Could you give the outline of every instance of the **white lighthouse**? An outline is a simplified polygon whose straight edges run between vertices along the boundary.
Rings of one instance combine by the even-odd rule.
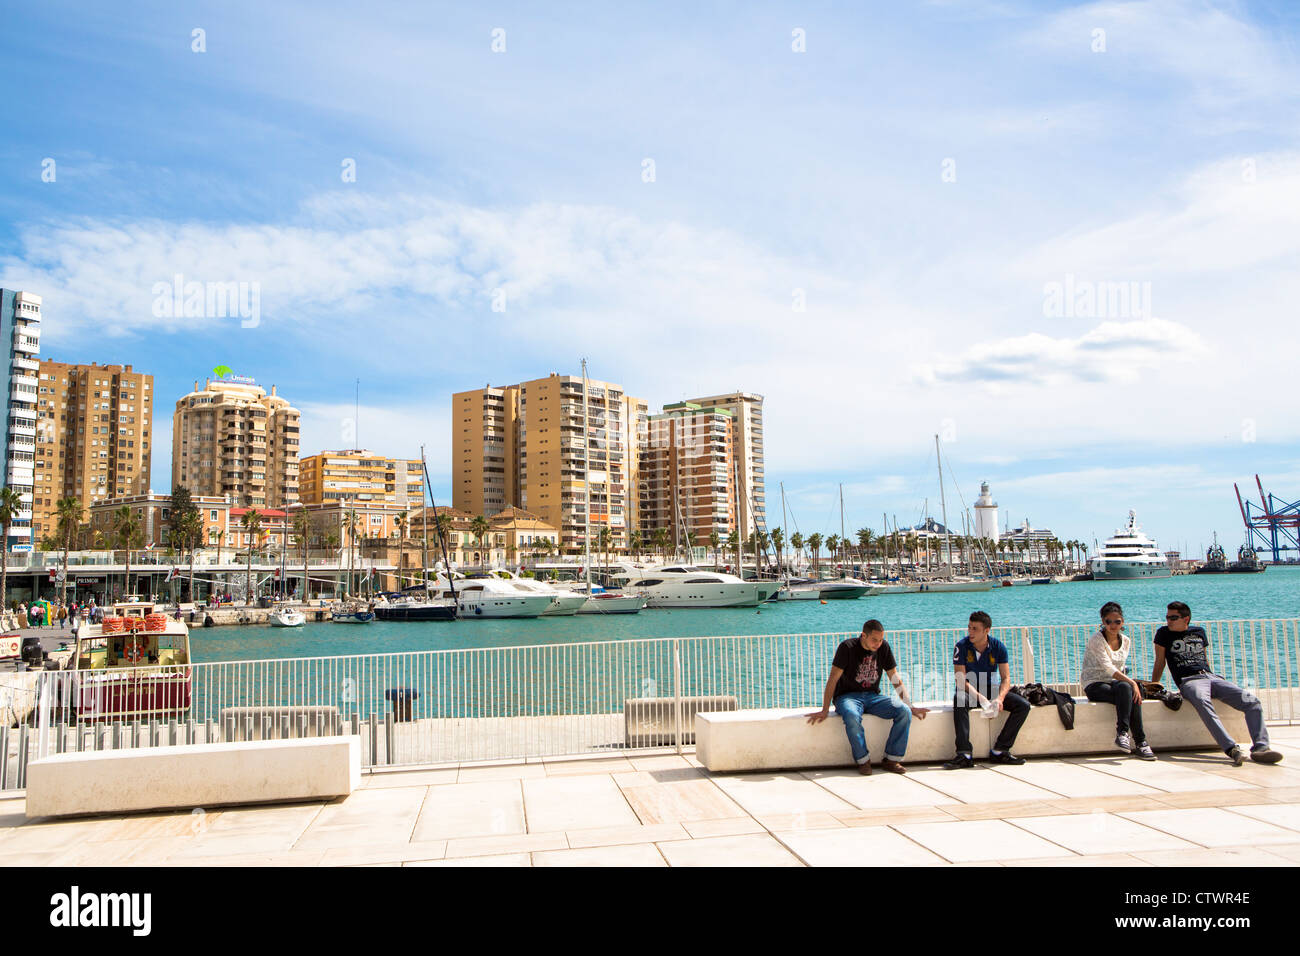
[[[994,544],[999,543],[999,536],[997,516],[997,505],[993,500],[990,493],[988,482],[981,482],[981,493],[975,504],[975,532],[977,537],[990,541]]]

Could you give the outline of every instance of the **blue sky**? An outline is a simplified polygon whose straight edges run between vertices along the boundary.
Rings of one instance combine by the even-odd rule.
[[[898,4],[537,5],[533,4],[131,3],[100,9],[55,1],[11,10],[0,44],[5,136],[0,145],[0,284],[44,296],[43,355],[67,361],[129,362],[154,374],[160,413],[218,364],[275,385],[304,411],[304,451],[347,446],[355,379],[361,378],[360,444],[397,456],[429,445],[437,495],[449,497],[451,392],[590,367],[652,405],[739,387],[766,395],[770,524],[777,524],[782,482],[800,530],[838,531],[838,483],[843,483],[848,526],[914,522],[937,497],[932,435],[943,432],[950,466],[968,504],[986,479],[1003,510],[1067,538],[1105,537],[1132,507],[1164,546],[1197,549],[1215,532],[1233,547],[1243,535],[1231,486],[1261,472],[1268,490],[1300,499],[1294,357],[1300,202],[1300,14],[1292,3],[1222,4],[1165,0],[1077,5],[957,1]],[[155,316],[153,287],[179,273],[189,281],[258,283],[260,319]],[[159,414],[153,487],[169,486],[170,416]],[[1052,309],[1051,289],[1071,289],[1072,309]]]

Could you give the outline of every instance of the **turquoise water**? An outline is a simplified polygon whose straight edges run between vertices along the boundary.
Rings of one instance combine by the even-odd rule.
[[[1099,606],[1111,599],[1122,603],[1128,623],[1162,622],[1167,602],[1181,599],[1191,607],[1194,620],[1300,618],[1300,567],[1275,567],[1260,575],[1188,575],[1164,579],[1115,582],[1079,582],[997,589],[986,593],[899,594],[844,601],[796,601],[745,609],[670,610],[646,609],[636,615],[580,616],[515,620],[407,623],[375,622],[365,625],[309,624],[299,630],[264,627],[195,628],[191,634],[195,662],[231,661],[533,645],[721,635],[830,633],[859,630],[867,618],[879,618],[887,629],[963,628],[972,610],[987,610],[996,626],[1097,623]]]

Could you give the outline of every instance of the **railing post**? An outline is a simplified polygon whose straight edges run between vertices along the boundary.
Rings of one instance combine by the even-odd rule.
[[[36,705],[37,709],[37,759],[47,757],[49,750],[49,713],[50,707],[49,672],[42,671],[37,677]]]
[[[1021,627],[1021,651],[1024,664],[1024,680],[1026,684],[1035,682],[1035,660],[1028,627]]]
[[[682,755],[682,713],[681,674],[679,641],[675,638],[672,643],[673,659],[673,683],[675,732],[674,736],[677,754]]]

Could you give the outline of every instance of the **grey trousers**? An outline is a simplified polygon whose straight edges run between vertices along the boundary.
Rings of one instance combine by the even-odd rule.
[[[1227,752],[1237,743],[1229,734],[1215,711],[1212,701],[1218,700],[1244,713],[1254,749],[1269,747],[1269,739],[1261,705],[1257,697],[1218,675],[1200,675],[1188,679],[1179,684],[1179,690],[1184,699],[1196,710],[1205,725],[1220,747]]]

